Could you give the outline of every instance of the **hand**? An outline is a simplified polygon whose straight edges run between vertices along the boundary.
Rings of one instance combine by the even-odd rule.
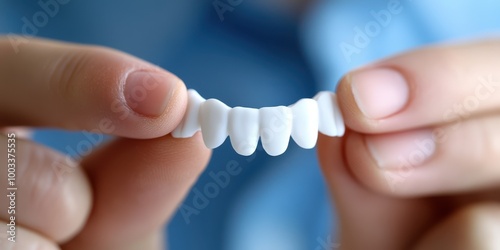
[[[430,47],[400,55],[359,69],[349,74],[339,83],[338,96],[348,130],[343,138],[337,139],[321,136],[318,143],[320,161],[333,198],[339,219],[340,243],[343,249],[500,249],[500,217],[500,40],[490,40],[466,44]]]
[[[3,237],[0,241],[0,249],[33,249],[106,249],[162,249],[163,226],[172,215],[207,163],[210,153],[205,147],[199,135],[189,139],[177,140],[168,135],[181,120],[186,107],[187,99],[186,89],[182,81],[172,74],[141,60],[111,49],[62,43],[44,40],[23,40],[17,51],[12,48],[9,38],[1,38],[0,44],[0,108],[1,126],[57,127],[63,129],[99,132],[120,136],[101,147],[94,149],[87,147],[103,138],[96,135],[90,135],[73,149],[81,160],[77,162],[59,153],[25,139],[15,137],[15,169],[17,190],[15,196],[15,214],[8,214],[10,198],[5,195],[1,196],[0,223],[4,236],[11,216],[15,216],[16,230],[16,243],[12,243]],[[13,141],[11,135],[0,135],[1,182],[3,190],[7,190],[7,153]]]

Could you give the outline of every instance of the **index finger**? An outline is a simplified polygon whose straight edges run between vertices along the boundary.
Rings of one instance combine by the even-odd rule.
[[[481,114],[495,111],[500,109],[500,76],[497,71],[500,66],[500,40],[492,40],[465,44],[429,47],[393,57],[352,72],[341,80],[338,91],[339,104],[342,109],[347,126],[359,132],[370,133],[382,133],[393,132],[458,121]]]
[[[8,39],[0,39],[0,109],[1,125],[18,126],[34,126],[55,127],[67,129],[87,130],[93,132],[111,134],[134,138],[150,138],[162,136],[172,131],[181,120],[186,107],[187,99],[186,89],[182,81],[174,75],[147,62],[121,52],[106,48],[94,46],[87,46],[35,39],[28,40],[17,51],[12,48]]]

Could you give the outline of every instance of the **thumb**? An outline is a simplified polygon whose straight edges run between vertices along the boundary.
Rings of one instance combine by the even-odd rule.
[[[360,135],[348,130],[343,138],[333,138],[320,135],[318,142],[318,150],[320,163],[337,211],[340,245],[342,249],[407,249],[429,225],[435,215],[430,203],[422,199],[401,199],[387,196],[374,192],[357,181],[351,173],[350,168],[356,168],[355,163],[345,161],[344,153],[346,147],[352,147],[360,145],[349,145],[350,138]]]
[[[159,233],[166,222],[174,213],[209,161],[211,151],[206,148],[202,142],[201,134],[197,133],[194,137],[186,139],[179,139],[173,138],[169,135],[159,138],[143,140],[120,138],[105,145],[97,150],[82,161],[82,165],[88,174],[94,193],[93,207],[85,226],[79,234],[69,242],[62,247],[66,249],[158,249],[159,241],[162,237]]]
[[[0,38],[0,82],[5,83],[0,85],[0,116],[4,125],[41,126],[83,130],[99,133],[114,134],[120,136],[136,138],[150,138],[162,136],[172,131],[181,120],[187,103],[186,89],[182,81],[172,74],[153,65],[132,56],[111,49],[93,46],[87,46],[35,39],[24,39],[25,43],[15,51],[8,40]]]

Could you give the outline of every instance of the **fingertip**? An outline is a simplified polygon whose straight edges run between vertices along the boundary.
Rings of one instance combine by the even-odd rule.
[[[350,82],[352,94],[358,108],[366,119],[377,120],[384,119],[394,115],[401,111],[407,104],[409,97],[409,86],[404,76],[398,71],[394,69],[386,67],[382,68],[378,67],[376,68],[368,69],[352,73],[350,77]]]
[[[125,94],[127,100],[125,105],[132,114],[123,116],[125,121],[131,122],[130,126],[126,126],[123,136],[131,138],[144,139],[155,138],[163,136],[173,131],[182,120],[187,106],[187,90],[183,81],[176,76],[168,72],[157,72],[153,74],[140,72],[140,74],[145,74],[145,78],[156,79],[148,88],[146,82],[145,85],[136,85],[132,91],[142,91],[144,94],[144,98],[134,98],[134,94]]]
[[[180,80],[175,76],[166,72],[155,72],[140,70],[131,72],[127,76],[124,85],[124,96],[127,106],[135,112],[140,115],[153,118],[159,117],[163,114],[170,103],[171,98],[178,87]]]
[[[90,102],[94,101],[100,104],[101,112],[89,111],[88,115],[92,117],[97,115],[100,119],[93,123],[99,126],[104,122],[107,126],[97,130],[102,133],[111,134],[130,138],[145,139],[161,137],[173,131],[182,119],[187,105],[187,92],[184,82],[175,75],[169,72],[134,57],[114,51],[110,53],[110,59],[109,65],[115,65],[116,69],[111,70],[115,77],[106,76],[101,72],[95,71],[95,75],[103,84],[94,88],[101,92],[93,96],[91,91],[89,96]],[[84,86],[82,87],[92,91],[92,86]]]
[[[396,69],[391,67],[369,67],[354,71],[346,75],[341,81],[339,87],[339,98],[344,112],[348,113],[346,120],[346,124],[357,131],[364,132],[389,131],[391,126],[383,126],[390,120],[406,108],[409,102],[410,96],[410,86],[403,74]]]
[[[366,126],[366,122],[371,122],[365,118],[360,110],[357,105],[353,95],[352,88],[352,71],[341,78],[336,92],[340,109],[341,109],[346,127],[348,127],[356,131],[363,131]]]

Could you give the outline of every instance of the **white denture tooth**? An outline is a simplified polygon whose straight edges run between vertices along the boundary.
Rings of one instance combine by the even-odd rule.
[[[260,133],[262,145],[264,149],[268,154],[272,156],[276,156],[280,155],[284,153],[288,147],[289,142],[292,128],[292,123],[293,117],[291,109],[282,105],[277,107],[267,107],[259,109],[259,121]]]
[[[240,107],[235,107],[229,111],[228,126],[228,132],[232,146],[239,155],[248,156],[254,153],[258,145],[259,137],[259,110],[257,109]]]
[[[211,149],[219,147],[225,140],[228,135],[227,130],[228,119],[230,108],[226,105],[220,101],[216,99],[210,99],[201,104],[199,111],[199,120],[203,138],[204,142],[207,147]]]
[[[239,107],[232,109],[220,101],[215,99],[206,100],[191,88],[188,92],[188,103],[184,117],[172,134],[176,138],[189,138],[201,129],[204,142],[207,147],[212,149],[221,146],[229,135],[233,147],[238,154],[248,156],[254,153],[257,147],[260,136],[264,150],[271,156],[281,155],[286,151],[291,137],[300,147],[308,149],[316,145],[319,132],[328,136],[343,136],[345,132],[344,122],[335,93],[324,91],[320,92],[312,99],[302,99],[290,106],[266,107],[258,109]]]
[[[199,111],[201,104],[206,100],[199,95],[197,91],[191,89],[187,91],[188,97],[188,102],[185,114],[183,119],[176,129],[172,132],[172,136],[176,138],[188,138],[193,136],[196,132],[200,130],[200,125],[198,117],[199,117]]]
[[[293,122],[292,127],[291,136],[296,143],[301,147],[307,149],[313,148],[316,144],[318,136],[319,117],[318,104],[315,100],[311,99],[301,99],[296,103],[290,106],[293,116]]]
[[[339,107],[337,97],[334,93],[333,95],[334,109],[335,120],[337,131],[337,137],[342,137],[345,133],[345,126],[342,114]]]
[[[336,95],[334,93],[326,91],[322,91],[317,94],[314,98],[318,103],[319,115],[319,132],[328,136],[343,136],[345,129],[342,117],[342,115],[338,106]]]

